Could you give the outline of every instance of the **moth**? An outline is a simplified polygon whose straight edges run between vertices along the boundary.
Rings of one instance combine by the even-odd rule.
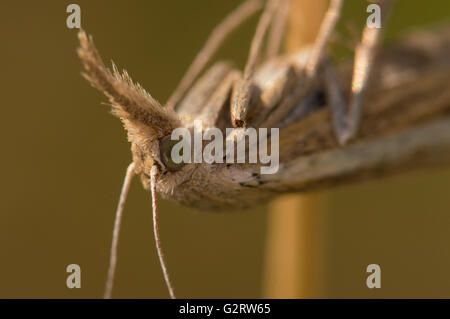
[[[348,93],[340,85],[333,65],[327,54],[327,47],[341,13],[344,0],[331,0],[314,45],[289,55],[279,55],[289,9],[289,0],[246,0],[232,12],[215,28],[174,92],[163,106],[138,84],[134,83],[126,71],[120,73],[113,63],[111,72],[105,65],[95,47],[92,39],[82,29],[79,33],[80,46],[77,52],[87,72],[83,75],[93,86],[103,92],[110,101],[113,114],[121,120],[128,134],[128,139],[131,145],[132,161],[127,170],[116,214],[105,298],[110,298],[115,270],[120,223],[125,201],[132,177],[136,175],[140,176],[144,188],[151,191],[153,212],[153,223],[156,245],[164,276],[171,298],[175,297],[160,244],[157,218],[156,193],[181,204],[201,209],[218,209],[247,206],[264,201],[280,193],[297,191],[300,187],[289,163],[307,149],[308,145],[298,144],[291,133],[282,135],[290,127],[315,110],[329,106],[337,144],[347,144],[357,132],[361,116],[361,106],[371,73],[375,57],[384,29],[364,27],[361,43],[356,47],[351,89]],[[225,134],[226,127],[238,132],[246,128],[280,128],[280,167],[277,173],[269,175],[260,174],[261,163],[174,163],[171,158],[172,141],[169,137],[176,128],[183,127],[192,129],[194,120],[202,119],[203,126],[220,128]],[[263,9],[252,40],[247,62],[243,72],[236,70],[229,62],[216,62],[207,72],[202,73],[223,40],[246,19],[261,9]],[[380,0],[380,4],[384,20],[392,4],[391,0]]]

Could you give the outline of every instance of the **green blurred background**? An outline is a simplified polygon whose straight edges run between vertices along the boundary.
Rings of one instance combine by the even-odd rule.
[[[98,298],[102,296],[107,269],[114,214],[125,169],[130,160],[129,145],[120,122],[108,113],[108,107],[99,104],[107,100],[80,76],[82,68],[75,51],[77,44],[76,31],[66,27],[68,1],[4,1],[0,3],[1,72],[2,144],[2,174],[0,210],[0,298]],[[324,266],[319,275],[322,287],[313,297],[450,297],[450,224],[449,203],[450,169],[418,172],[333,190],[319,195],[325,207],[321,213],[325,224],[318,234],[324,238]],[[192,0],[188,1],[80,1],[82,26],[94,37],[97,46],[106,61],[113,59],[120,68],[124,67],[161,103],[166,100],[211,30],[225,15],[238,5],[240,1]],[[223,213],[198,212],[160,200],[160,228],[169,268],[179,297],[262,297],[262,292],[267,224],[267,207],[261,206],[248,211]],[[154,247],[149,196],[135,179],[130,193],[122,229],[114,297],[161,298],[168,297]],[[450,18],[450,2],[441,0],[399,0],[390,25],[389,38],[393,39],[401,32],[415,27],[437,24]],[[234,60],[239,68],[243,66],[257,20],[255,16],[228,40],[217,55],[217,59]],[[365,267],[373,262],[382,267],[382,289],[370,290],[365,286]],[[364,1],[348,0],[345,9],[345,20],[360,23],[366,15]],[[66,288],[66,265],[80,264],[82,272],[82,289]]]

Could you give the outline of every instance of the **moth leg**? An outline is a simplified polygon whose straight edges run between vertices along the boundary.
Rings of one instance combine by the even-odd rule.
[[[324,85],[326,94],[332,117],[333,126],[338,140],[341,145],[346,144],[356,133],[360,122],[362,102],[363,96],[366,90],[367,84],[371,69],[374,52],[373,42],[362,51],[364,40],[363,41],[356,51],[354,66],[354,71],[352,81],[352,94],[349,102],[345,95],[335,68],[330,61],[323,61],[321,66],[323,71],[322,78]],[[365,51],[371,46],[371,51]],[[367,35],[366,30],[363,34]],[[379,29],[370,29],[373,30],[381,30]]]
[[[325,68],[326,72],[325,80],[329,84],[326,84],[333,115],[333,120],[337,136],[340,143],[344,144],[354,137],[357,132],[360,122],[363,97],[367,89],[378,48],[382,40],[383,32],[383,27],[379,28],[372,28],[365,26],[360,44],[356,47],[355,55],[351,89],[351,96],[348,109],[347,110],[343,98],[337,96],[340,89],[337,88],[338,80],[334,70],[329,66]],[[378,2],[380,6],[382,15],[382,27],[386,20],[393,1],[387,0],[383,0]]]
[[[279,125],[288,114],[292,108],[299,104],[302,99],[306,98],[313,85],[317,70],[324,56],[327,44],[329,43],[337,22],[341,15],[343,0],[331,0],[330,4],[320,27],[319,32],[310,56],[307,61],[306,66],[301,66],[300,68],[305,70],[306,76],[303,80],[298,80],[295,88],[289,92],[277,106],[268,116],[261,125],[265,127],[272,127],[275,125]],[[303,73],[296,76],[304,77]],[[294,62],[292,66],[296,66],[297,62]],[[305,109],[305,107],[300,108]]]
[[[216,127],[220,129],[224,129],[230,125],[229,110],[228,108],[232,90],[235,84],[242,76],[241,71],[233,70],[226,76],[210,97],[205,106],[202,110],[200,115],[196,118],[202,120],[203,127]]]
[[[308,88],[308,81],[302,81],[304,77],[295,70],[295,67],[288,65],[283,72],[273,72],[268,79],[269,86],[265,88],[264,83],[260,83],[258,87],[261,91],[255,108],[251,110],[249,118],[253,127],[274,127],[289,113],[290,109],[306,92]],[[261,73],[266,73],[258,71],[256,75],[256,82],[260,82]],[[266,64],[263,68],[267,68]]]
[[[231,108],[231,122],[234,127],[245,127],[247,123],[247,115],[254,90],[253,76],[255,71],[256,65],[261,55],[263,41],[278,5],[279,1],[277,0],[269,0],[260,19],[254,36],[251,45],[249,54],[245,68],[243,77],[238,81],[236,83],[233,89]]]
[[[309,77],[312,77],[316,75],[317,68],[325,53],[326,47],[330,40],[337,23],[340,17],[342,12],[343,0],[331,0],[330,4],[328,8],[319,30],[318,35],[312,50],[311,56],[306,67],[306,72]]]
[[[331,0],[330,4],[320,27],[317,39],[312,49],[312,52],[305,67],[307,78],[303,81],[299,82],[296,88],[284,98],[274,111],[269,114],[268,118],[265,119],[262,125],[267,127],[271,127],[282,122],[289,112],[298,102],[300,100],[306,97],[312,86],[313,82],[311,79],[315,77],[317,72],[317,68],[324,56],[327,44],[329,43],[337,22],[341,15],[343,0]]]
[[[349,140],[357,133],[361,116],[362,101],[367,88],[378,48],[383,38],[385,22],[387,19],[393,1],[389,0],[382,0],[377,3],[380,5],[382,18],[381,20],[382,24],[381,28],[372,28],[365,26],[360,44],[357,47],[355,53],[353,74],[352,81],[352,92],[345,130],[338,134],[339,140],[341,144],[345,144]]]
[[[285,32],[286,24],[288,19],[288,15],[291,2],[291,0],[280,0],[277,11],[273,19],[268,36],[266,51],[266,60],[271,59],[277,56],[280,50]]]
[[[324,84],[325,93],[330,109],[333,126],[338,140],[340,144],[344,144],[346,142],[342,139],[346,136],[348,130],[347,119],[348,107],[347,109],[348,102],[338,76],[335,68],[331,62],[327,60],[322,63],[322,67],[323,73],[321,73],[321,78]]]
[[[197,55],[180,82],[166,103],[166,107],[174,108],[183,97],[187,91],[191,86],[193,82],[204,68],[218,48],[229,34],[249,17],[263,6],[263,0],[247,0],[232,12],[218,25],[214,28],[203,47]]]
[[[182,119],[185,124],[189,124],[200,114],[211,97],[231,71],[232,67],[231,63],[225,62],[217,62],[203,75],[199,78],[185,96],[180,102],[177,108],[177,113]]]

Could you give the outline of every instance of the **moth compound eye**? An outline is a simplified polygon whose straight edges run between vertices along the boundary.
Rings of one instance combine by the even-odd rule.
[[[172,150],[175,144],[176,144],[180,141],[176,140],[171,140],[171,135],[167,135],[161,140],[160,145],[161,159],[168,171],[178,171],[186,164],[182,162],[178,163],[176,163],[172,158]],[[184,155],[183,154],[183,148],[180,152],[180,156]]]

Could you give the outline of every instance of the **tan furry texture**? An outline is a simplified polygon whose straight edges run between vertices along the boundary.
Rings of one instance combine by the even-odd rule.
[[[244,207],[265,201],[279,193],[319,189],[394,173],[407,169],[439,164],[448,161],[450,150],[449,133],[438,120],[447,120],[450,112],[448,47],[450,42],[450,29],[438,31],[416,33],[381,54],[374,82],[367,92],[360,132],[351,143],[345,146],[338,146],[325,101],[308,102],[310,97],[321,93],[324,89],[321,80],[308,85],[308,95],[296,93],[295,83],[304,79],[300,59],[302,52],[268,61],[257,70],[260,80],[271,85],[256,84],[255,95],[249,108],[265,118],[257,120],[263,123],[288,101],[292,108],[281,118],[268,127],[280,127],[280,170],[275,174],[266,177],[259,174],[259,164],[218,164],[196,163],[186,164],[179,171],[169,172],[160,159],[160,141],[177,127],[190,125],[191,121],[209,113],[203,109],[214,92],[221,92],[219,101],[215,101],[214,105],[223,106],[217,110],[226,123],[230,123],[230,98],[232,89],[229,82],[217,80],[210,88],[194,86],[187,95],[192,101],[204,101],[204,105],[182,107],[183,112],[190,109],[197,110],[188,117],[185,113],[181,119],[174,110],[163,107],[138,84],[134,84],[126,72],[120,74],[114,66],[112,73],[106,68],[93,43],[83,30],[79,32],[80,46],[78,53],[86,69],[86,79],[109,98],[113,108],[113,113],[123,121],[131,143],[136,172],[140,174],[144,187],[148,189],[151,168],[156,162],[160,172],[157,182],[157,191],[165,197],[189,206],[205,209],[228,209],[232,207]],[[349,70],[345,68],[339,74],[339,81],[349,84]],[[231,72],[229,66],[223,68],[223,75]],[[201,77],[197,83],[212,83]],[[441,149],[441,156],[435,156],[436,149]],[[203,77],[218,77],[207,72]],[[270,72],[258,73],[266,67]],[[427,41],[427,46],[415,44]],[[411,139],[407,144],[404,139]]]
[[[80,43],[78,54],[84,65],[86,72],[84,76],[93,86],[101,91],[108,97],[112,107],[112,113],[123,121],[125,127],[128,132],[129,141],[133,144],[133,151],[138,162],[145,162],[146,154],[153,153],[153,159],[159,161],[159,145],[154,145],[161,138],[167,135],[175,128],[181,126],[181,122],[176,114],[173,110],[164,108],[148,93],[138,84],[134,83],[126,71],[120,73],[113,63],[113,72],[106,68],[93,42],[92,37],[88,37],[82,29],[78,35]],[[140,171],[142,165],[151,167],[152,162],[146,165],[142,163],[137,163],[136,171]]]

